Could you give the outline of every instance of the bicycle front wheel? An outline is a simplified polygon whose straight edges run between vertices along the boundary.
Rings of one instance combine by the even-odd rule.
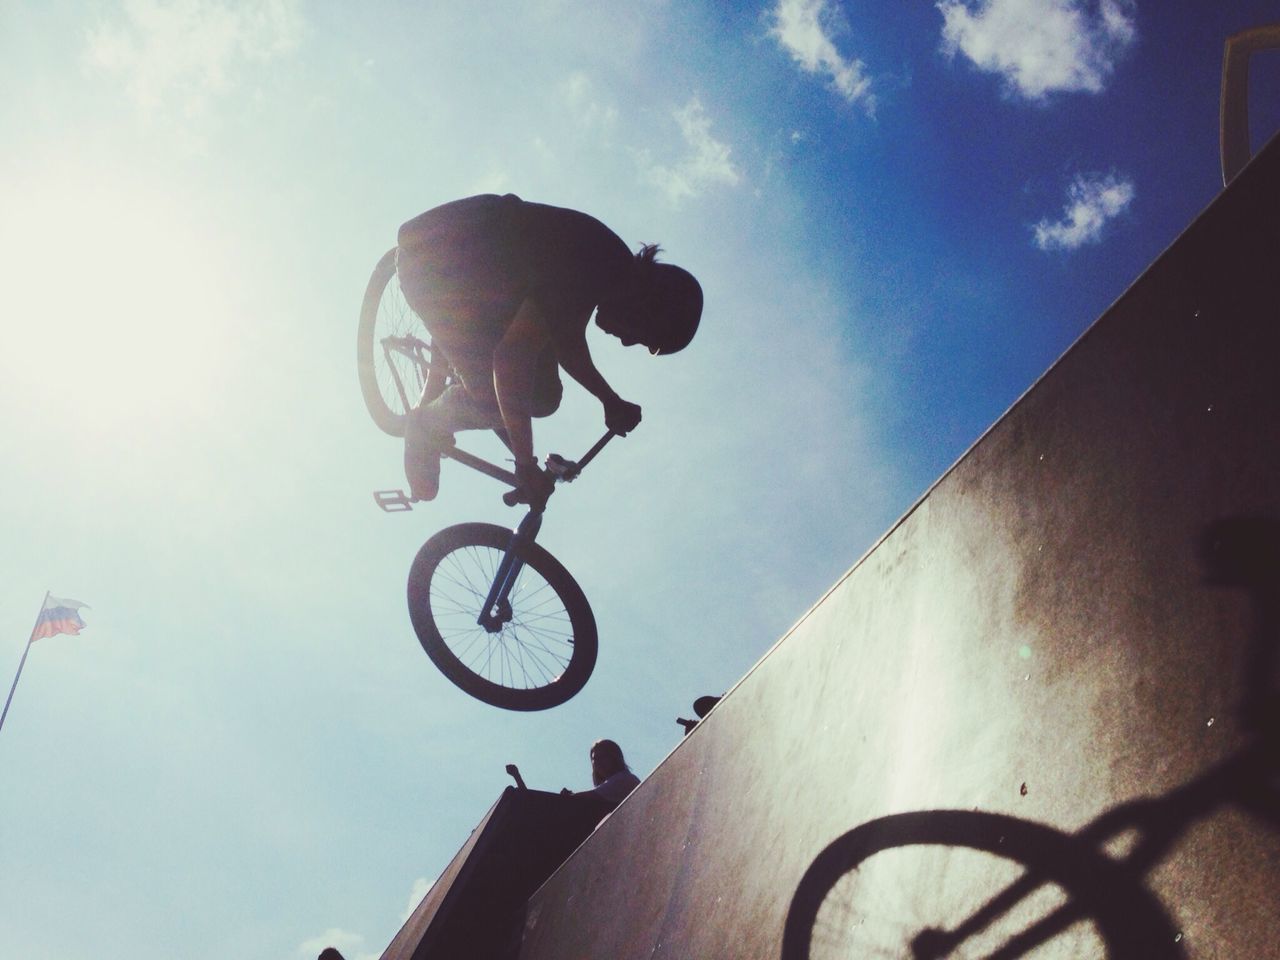
[[[375,424],[386,433],[397,437],[404,436],[406,415],[418,402],[428,375],[432,347],[425,326],[404,298],[396,273],[396,249],[392,248],[379,260],[368,283],[361,309],[358,332],[357,357],[359,380],[364,402]]]
[[[582,689],[594,669],[598,648],[596,624],[584,593],[565,568],[541,546],[529,543],[522,552],[523,565],[496,617],[486,627],[477,622],[513,534],[509,529],[486,523],[466,523],[449,527],[429,539],[417,553],[408,579],[408,602],[413,627],[428,656],[451,682],[475,698],[499,708],[521,711],[543,710],[564,703]]]

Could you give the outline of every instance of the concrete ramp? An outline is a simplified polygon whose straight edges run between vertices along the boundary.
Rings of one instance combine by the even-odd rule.
[[[529,901],[521,960],[796,960],[832,957],[1012,957],[1255,958],[1280,956],[1280,722],[1276,678],[1280,561],[1280,146],[1273,142],[1150,269],[784,638]]]
[[[567,797],[552,793],[508,787],[486,814],[381,955],[381,960],[432,960],[455,957],[482,960],[513,957],[518,949],[525,905],[529,896],[587,836],[607,811],[591,797]]]

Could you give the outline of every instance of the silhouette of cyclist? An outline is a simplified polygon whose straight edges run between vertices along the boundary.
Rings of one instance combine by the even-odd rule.
[[[405,471],[414,499],[431,500],[439,492],[440,450],[458,430],[506,428],[523,500],[543,504],[553,485],[534,457],[531,418],[548,416],[558,408],[562,393],[560,368],[602,402],[606,428],[625,436],[641,421],[641,407],[620,398],[594,366],[585,333],[594,310],[597,326],[627,345],[642,344],[655,356],[678,352],[692,340],[699,324],[703,300],[700,284],[687,270],[657,260],[658,246],[645,245],[634,255],[617,235],[597,219],[573,210],[529,202],[511,194],[475,196],[440,205],[405,223],[398,233],[397,269],[401,290],[460,379],[441,392],[434,376],[408,419],[405,435]]]

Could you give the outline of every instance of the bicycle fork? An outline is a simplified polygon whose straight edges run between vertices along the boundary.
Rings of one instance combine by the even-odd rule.
[[[526,545],[533,543],[543,521],[541,512],[531,510],[522,520],[516,529],[500,564],[478,619],[476,623],[490,633],[498,633],[511,620],[513,613],[509,595],[524,566],[524,562],[520,556]]]

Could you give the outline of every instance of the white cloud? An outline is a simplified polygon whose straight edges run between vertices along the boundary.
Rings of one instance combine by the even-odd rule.
[[[1062,220],[1052,223],[1044,219],[1034,226],[1035,243],[1042,250],[1074,250],[1085,244],[1098,242],[1105,224],[1125,211],[1131,203],[1135,192],[1131,181],[1118,179],[1113,173],[1107,176],[1091,175],[1078,175],[1070,186]]]
[[[1116,63],[1137,38],[1132,0],[983,0],[941,0],[936,5],[943,16],[943,50],[949,57],[961,52],[980,70],[1001,75],[1010,92],[1035,101],[1057,91],[1101,92]]]
[[[461,195],[467,195],[491,193],[504,194],[513,190],[513,178],[507,170],[496,166],[491,166],[481,173],[469,180]]]
[[[406,908],[401,918],[401,924],[406,923],[433,885],[433,881],[429,881],[424,877],[420,877],[413,882]]]
[[[88,32],[85,60],[90,69],[121,78],[130,96],[145,113],[168,104],[187,117],[202,115],[210,102],[236,88],[238,76],[247,64],[267,62],[295,51],[300,41],[303,23],[300,0],[125,0],[117,16],[101,22]]]
[[[560,84],[559,91],[570,113],[578,124],[585,129],[602,128],[610,129],[617,123],[618,115],[617,108],[610,104],[602,104],[597,96],[593,82],[584,72],[576,71]]]
[[[770,33],[805,72],[828,76],[833,89],[850,104],[860,104],[869,116],[874,116],[876,100],[871,90],[871,80],[865,75],[865,65],[858,59],[846,59],[838,50],[832,37],[839,23],[838,12],[824,0],[780,0],[771,13],[772,24]]]
[[[716,185],[735,186],[742,181],[742,174],[733,163],[729,146],[715,139],[711,133],[711,121],[699,99],[695,96],[687,104],[672,112],[689,152],[672,167],[652,162],[647,151],[639,153],[645,179],[660,188],[674,204],[699,195],[707,188]]]

